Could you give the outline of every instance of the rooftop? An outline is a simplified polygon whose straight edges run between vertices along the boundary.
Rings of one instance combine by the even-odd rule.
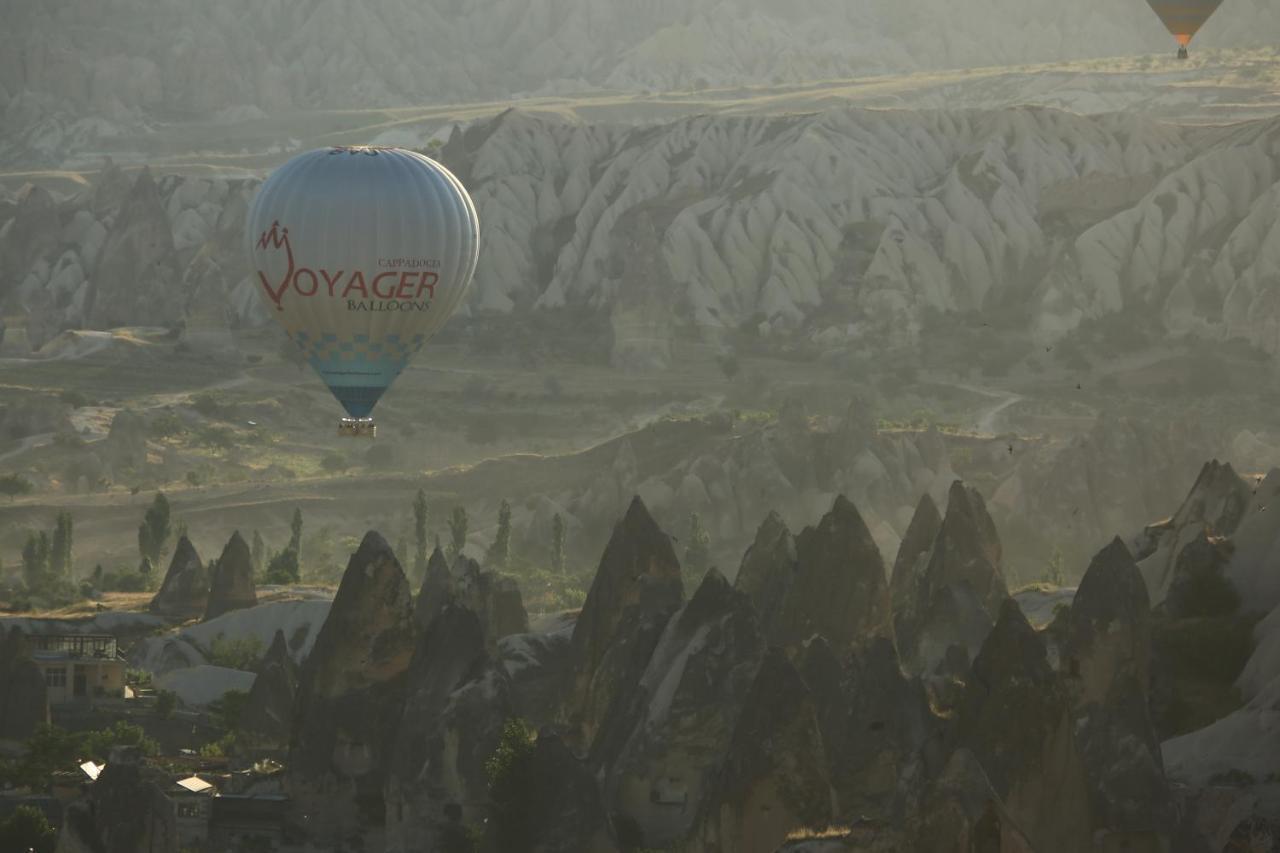
[[[33,649],[33,658],[39,660],[83,659],[106,660],[120,660],[116,637],[111,635],[69,634],[38,634],[28,637]]]

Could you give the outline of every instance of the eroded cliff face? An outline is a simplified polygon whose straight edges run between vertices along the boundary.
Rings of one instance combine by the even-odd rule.
[[[253,577],[252,557],[249,545],[237,530],[229,540],[212,569],[207,601],[204,612],[204,621],[208,621],[233,610],[251,607],[257,603],[256,589]]]
[[[210,578],[205,566],[191,542],[186,536],[182,536],[179,540],[160,589],[149,605],[151,611],[170,618],[181,620],[201,616],[207,607],[210,590]]]
[[[287,786],[307,832],[317,837],[341,838],[360,834],[361,828],[381,824],[384,819],[384,784],[391,761],[391,748],[406,694],[406,679],[416,640],[411,589],[391,548],[379,534],[370,531],[352,556],[330,611],[300,672],[289,755]]]
[[[683,603],[684,596],[680,570],[669,536],[658,527],[638,497],[616,527],[598,567],[596,576],[575,626],[572,638],[573,671],[563,712],[579,748],[591,748],[610,717],[623,712],[633,699],[640,677],[668,620]]]
[[[578,123],[512,110],[457,131],[436,154],[465,180],[486,226],[486,244],[465,313],[502,315],[531,308],[587,312],[609,337],[613,362],[625,368],[663,367],[671,357],[673,327],[715,343],[738,329],[836,352],[869,338],[898,345],[917,342],[927,315],[1018,307],[1024,332],[1051,341],[1088,320],[1134,311],[1172,335],[1244,339],[1271,353],[1280,351],[1265,272],[1276,262],[1273,231],[1278,167],[1275,121],[1259,121],[1207,134],[1133,114],[1084,115],[1027,107],[946,111],[831,109],[805,116],[704,116],[627,125]],[[108,167],[90,191],[61,202],[42,190],[26,190],[0,210],[0,291],[9,305],[27,313],[36,344],[67,327],[194,322],[193,341],[211,345],[237,326],[265,320],[237,238],[255,181],[123,175]],[[1098,210],[1087,209],[1100,184],[1132,188]]]
[[[385,540],[371,532],[352,557],[327,621],[301,671],[292,713],[289,785],[307,832],[324,839],[365,837],[396,851],[451,845],[473,828],[516,818],[491,804],[489,759],[513,717],[533,722],[535,744],[511,766],[536,806],[526,830],[542,849],[608,851],[651,845],[694,853],[776,850],[795,831],[847,824],[849,837],[923,850],[998,844],[996,849],[1076,852],[1103,838],[1165,839],[1178,819],[1148,710],[1151,616],[1146,585],[1129,549],[1117,539],[1094,558],[1073,602],[1045,630],[1034,629],[1003,585],[1000,536],[975,491],[957,481],[943,513],[923,499],[896,561],[902,585],[892,600],[879,557],[853,503],[844,498],[794,541],[779,518],[767,517],[744,560],[737,587],[711,568],[686,602],[671,539],[636,498],[614,529],[584,608],[528,628],[519,598],[476,562],[460,558],[452,572],[438,557],[415,610],[406,581]],[[937,666],[916,676],[899,650],[913,636],[946,638],[957,623],[940,617],[936,602],[964,597],[984,626],[980,636],[954,635]],[[292,662],[281,634],[263,666],[250,703],[254,732],[271,733],[287,700]],[[811,618],[797,626],[784,616],[804,603]],[[1185,820],[1208,820],[1210,807],[1200,802]],[[1256,723],[1245,708],[1231,726]]]

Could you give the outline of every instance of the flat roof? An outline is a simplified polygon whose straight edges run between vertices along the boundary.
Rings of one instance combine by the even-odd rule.
[[[208,791],[214,787],[212,784],[205,781],[197,776],[193,776],[180,780],[174,784],[193,793],[202,793]]]

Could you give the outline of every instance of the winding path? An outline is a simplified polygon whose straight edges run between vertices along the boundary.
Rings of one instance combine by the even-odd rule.
[[[974,423],[974,428],[977,432],[987,434],[994,434],[998,432],[998,425],[1000,418],[1004,411],[1027,398],[1020,395],[1007,391],[985,388],[963,384],[954,386],[982,396],[995,399],[1000,401],[981,410]]]

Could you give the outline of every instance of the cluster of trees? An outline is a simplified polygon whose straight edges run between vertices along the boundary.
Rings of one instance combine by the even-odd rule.
[[[31,493],[34,487],[30,481],[20,475],[11,473],[0,476],[0,493],[10,498],[11,501],[17,498]]]
[[[22,550],[23,575],[29,591],[36,593],[49,593],[70,582],[72,570],[72,554],[73,520],[68,512],[60,512],[57,516],[52,534],[43,530],[30,532]]]
[[[0,761],[0,783],[42,791],[47,789],[56,770],[73,768],[87,759],[103,764],[114,746],[138,746],[144,755],[151,756],[159,754],[159,745],[146,735],[141,727],[121,720],[112,726],[98,731],[70,732],[50,724],[41,724],[25,744],[25,752],[22,757],[11,761]]]

